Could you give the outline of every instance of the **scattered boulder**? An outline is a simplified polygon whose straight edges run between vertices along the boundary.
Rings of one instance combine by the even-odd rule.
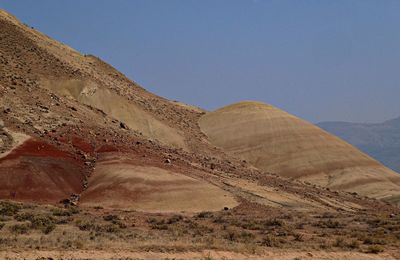
[[[77,205],[80,198],[80,195],[78,194],[71,194],[70,198],[64,199],[59,202],[65,205],[63,206],[75,206]]]
[[[120,123],[120,128],[128,130],[128,127],[125,123],[121,122]]]

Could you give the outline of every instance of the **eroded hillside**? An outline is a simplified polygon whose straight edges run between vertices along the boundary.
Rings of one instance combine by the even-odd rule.
[[[54,224],[41,249],[112,248],[127,248],[126,240],[139,245],[135,250],[145,250],[154,237],[162,237],[155,245],[160,249],[185,251],[206,249],[235,250],[252,244],[260,251],[283,244],[271,241],[271,237],[286,236],[287,241],[299,241],[297,249],[333,242],[343,236],[336,233],[346,226],[333,224],[329,227],[314,225],[315,215],[332,214],[328,224],[339,219],[346,222],[346,216],[353,220],[362,214],[365,218],[361,222],[366,226],[369,220],[378,219],[385,221],[398,214],[398,208],[384,202],[347,192],[330,190],[323,187],[289,179],[259,169],[211,144],[198,125],[198,121],[206,112],[200,109],[167,100],[150,93],[96,57],[82,54],[22,24],[8,13],[0,11],[0,153],[0,198],[32,204],[3,203],[0,211],[3,215],[0,230],[1,238],[0,248],[20,248],[31,237],[33,247],[41,238],[42,227],[36,227],[35,215],[43,216],[54,215],[49,221]],[[65,219],[58,219],[60,213],[51,213],[48,208],[36,204],[51,204],[54,212],[65,206],[75,212],[78,206],[85,214],[70,217],[76,213],[65,213]],[[111,226],[101,224],[103,215],[109,213],[127,221],[122,225],[117,221]],[[95,241],[86,245],[80,245],[77,239],[65,244],[56,242],[64,235],[74,237],[78,231],[79,239]],[[385,248],[391,254],[398,243],[396,235],[399,230],[396,223],[392,223],[395,230]],[[274,222],[275,218],[281,219],[304,215],[305,229],[292,219],[289,224]],[[373,230],[365,226],[361,236],[353,236],[358,243]],[[330,228],[326,240],[320,238],[326,228]],[[305,236],[289,232],[295,227]],[[368,245],[353,249],[366,252]],[[286,249],[296,249],[291,244],[284,242]],[[249,226],[245,224],[254,218],[258,220]],[[9,207],[19,209],[9,213]],[[335,250],[344,250],[338,245]],[[19,233],[20,227],[26,231]],[[263,218],[270,221],[265,224]]]
[[[394,201],[398,200],[400,193],[400,176],[394,172],[342,140],[309,123],[272,106],[256,102],[242,102],[219,109],[214,112],[204,115],[200,120],[201,129],[209,136],[211,142],[227,151],[248,161],[258,168],[269,172],[273,172],[285,177],[307,181],[322,186],[337,190],[344,190],[361,194],[367,196]]]

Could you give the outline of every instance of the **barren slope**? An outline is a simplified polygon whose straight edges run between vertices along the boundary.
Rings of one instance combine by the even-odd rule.
[[[355,192],[375,198],[388,198],[400,195],[400,176],[371,158],[340,139],[307,122],[269,105],[256,102],[241,102],[220,109],[214,112],[204,115],[199,122],[201,128],[208,136],[213,144],[248,161],[260,169],[278,174],[289,178],[305,180],[326,187]]]

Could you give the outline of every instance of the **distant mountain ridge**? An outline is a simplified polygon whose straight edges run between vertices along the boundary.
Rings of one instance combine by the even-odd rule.
[[[322,122],[317,124],[318,126],[331,133],[340,137],[390,168],[399,173],[400,173],[400,117],[385,121],[381,123],[375,123],[371,124],[363,123],[337,122]]]

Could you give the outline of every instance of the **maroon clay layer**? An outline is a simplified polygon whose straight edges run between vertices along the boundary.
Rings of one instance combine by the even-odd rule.
[[[47,203],[56,203],[63,199],[67,198],[72,194],[81,192],[85,172],[82,161],[75,159],[73,155],[69,153],[56,148],[56,147],[41,141],[33,139],[29,139],[6,156],[0,159],[0,199],[9,199]]]

